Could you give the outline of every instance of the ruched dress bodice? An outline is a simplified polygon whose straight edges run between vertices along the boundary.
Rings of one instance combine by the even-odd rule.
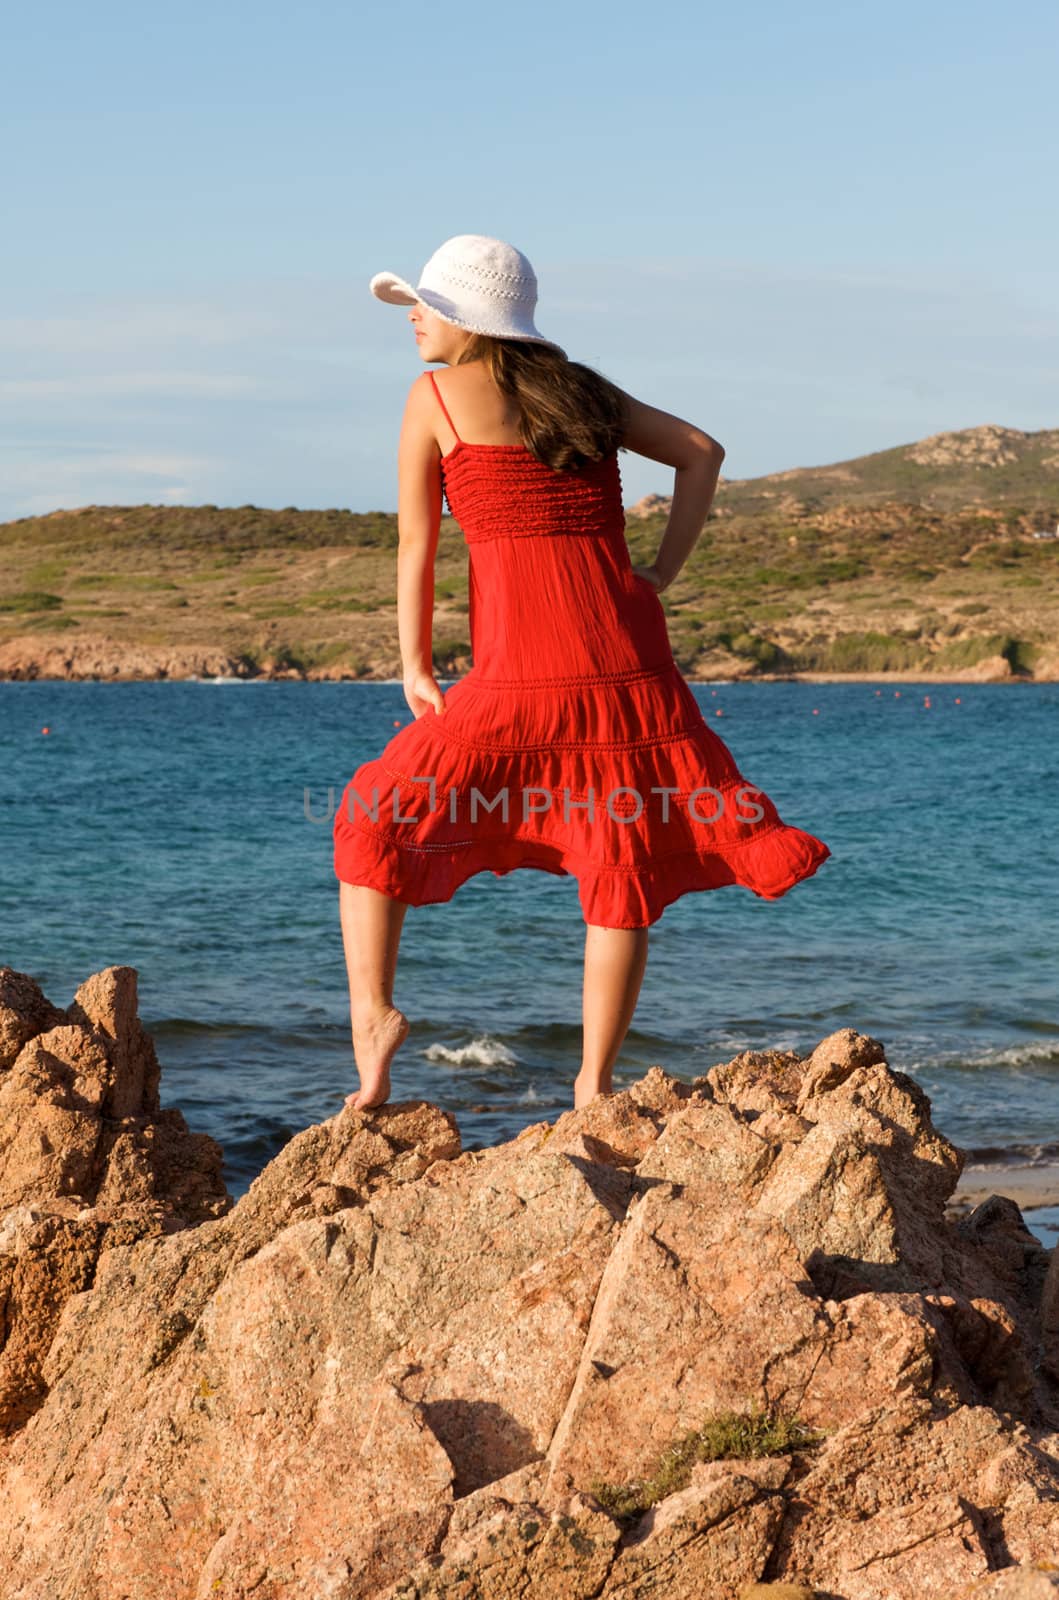
[[[662,604],[652,583],[633,572],[626,542],[620,471],[617,452],[578,470],[561,474],[539,461],[523,446],[472,445],[461,441],[441,460],[446,498],[468,546],[471,649],[475,672],[484,679],[522,681],[543,675],[579,678],[661,666],[672,660]]]

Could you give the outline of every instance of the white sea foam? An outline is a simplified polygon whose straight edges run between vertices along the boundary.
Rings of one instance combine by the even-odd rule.
[[[722,1032],[715,1034],[711,1037],[710,1047],[713,1052],[729,1050],[734,1054],[754,1047],[748,1036]]]
[[[901,1052],[895,1049],[888,1058],[891,1065],[911,1073],[924,1070],[952,1067],[977,1070],[1035,1068],[1046,1066],[1059,1065],[1059,1049],[1049,1046],[1044,1038],[1009,1046],[963,1051],[951,1048],[939,1053],[901,1057]]]
[[[519,1060],[503,1042],[487,1035],[479,1035],[464,1046],[449,1046],[439,1043],[434,1043],[426,1047],[422,1053],[426,1059],[454,1066],[516,1067]]]
[[[177,680],[213,685],[239,684],[270,681],[265,679],[239,676],[235,675],[221,675],[202,677],[196,674],[191,674],[184,680]],[[154,681],[174,681],[158,679]]]

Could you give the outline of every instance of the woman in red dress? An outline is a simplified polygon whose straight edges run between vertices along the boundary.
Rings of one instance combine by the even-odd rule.
[[[611,1090],[612,1071],[636,1006],[647,958],[648,928],[682,894],[737,883],[771,900],[814,873],[831,853],[823,841],[782,821],[769,797],[743,777],[729,748],[707,724],[673,657],[659,594],[673,583],[697,541],[713,499],[725,450],[701,428],[637,401],[538,333],[533,320],[538,288],[530,261],[512,246],[487,236],[459,235],[434,252],[415,289],[392,273],[376,274],[370,288],[380,299],[407,306],[421,360],[445,365],[444,377],[422,373],[409,390],[399,443],[398,621],[406,700],[415,717],[349,780],[334,819],[334,862],[349,983],[352,1039],[361,1087],[345,1103],[364,1110],[390,1097],[390,1062],[410,1028],[392,995],[406,907],[448,901],[473,874],[531,868],[576,878],[584,922],[583,1057],[573,1086],[575,1107]],[[443,695],[431,666],[434,561],[444,495],[468,545],[472,668]],[[669,522],[652,564],[632,567],[626,544],[618,453],[624,448],[675,469]]]

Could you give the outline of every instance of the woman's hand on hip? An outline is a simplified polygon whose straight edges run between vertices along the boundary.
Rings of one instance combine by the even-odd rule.
[[[632,569],[635,574],[645,578],[659,591],[664,587],[662,580],[654,565],[633,565]]]

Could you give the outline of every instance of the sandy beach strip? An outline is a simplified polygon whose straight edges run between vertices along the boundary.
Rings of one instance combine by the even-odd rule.
[[[1059,1206],[1059,1163],[1018,1166],[975,1166],[968,1163],[948,1204],[952,1208],[970,1209],[993,1194],[1009,1197],[1024,1211],[1038,1207]]]

